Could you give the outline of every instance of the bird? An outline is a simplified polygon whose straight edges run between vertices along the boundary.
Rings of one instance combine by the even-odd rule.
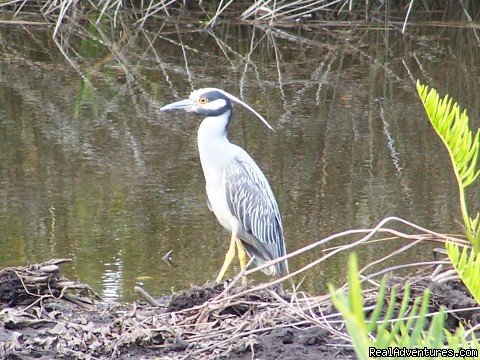
[[[189,98],[163,106],[160,110],[182,110],[204,116],[198,129],[197,140],[201,166],[205,177],[207,206],[215,215],[220,224],[231,233],[230,244],[216,282],[220,283],[235,256],[235,248],[237,251],[241,269],[244,270],[249,258],[253,258],[253,263],[257,266],[286,255],[286,249],[279,207],[264,173],[245,150],[229,141],[227,137],[227,129],[232,119],[233,109],[232,102],[237,103],[254,113],[269,129],[274,130],[263,117],[249,105],[227,92],[217,88],[202,88],[191,92]],[[289,272],[287,259],[261,269],[265,274],[274,276],[285,275]],[[241,283],[246,284],[248,280],[243,275]]]

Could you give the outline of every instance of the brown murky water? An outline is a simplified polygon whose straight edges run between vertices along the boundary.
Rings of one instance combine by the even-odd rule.
[[[478,126],[480,83],[480,50],[472,29],[412,29],[407,37],[397,32],[377,29],[329,30],[267,29],[223,24],[209,31],[182,25],[164,24],[162,28],[128,33],[109,44],[106,37],[72,35],[65,44],[68,62],[43,29],[1,28],[0,93],[0,267],[43,261],[56,256],[75,259],[67,274],[91,285],[109,299],[132,300],[135,282],[141,280],[149,292],[157,296],[195,283],[201,284],[214,278],[223,260],[229,237],[206,207],[203,178],[196,147],[196,131],[201,119],[191,114],[158,112],[159,106],[188,96],[192,89],[217,86],[243,98],[267,118],[276,130],[272,133],[243,109],[236,108],[229,138],[246,149],[268,176],[282,213],[288,250],[292,251],[334,233],[353,228],[370,228],[386,216],[395,215],[440,232],[460,232],[454,219],[460,217],[455,183],[447,154],[429,124],[416,95],[414,83],[417,78],[458,100],[469,112],[473,126]],[[326,281],[339,281],[345,278],[346,255],[340,255],[309,272],[302,288],[314,292],[324,291]],[[398,248],[398,240],[361,248],[361,260],[369,262]],[[310,262],[321,254],[321,249],[291,260],[292,270]],[[429,247],[423,252],[407,253],[393,262],[431,258]],[[476,205],[479,199],[478,185],[470,190],[469,204]],[[172,267],[160,259],[170,250],[174,250]],[[266,280],[260,274],[255,281]]]

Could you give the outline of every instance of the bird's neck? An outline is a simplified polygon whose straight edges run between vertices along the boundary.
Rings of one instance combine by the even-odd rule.
[[[206,147],[212,143],[228,141],[227,138],[227,128],[230,121],[231,116],[231,112],[230,110],[219,116],[212,117],[208,117],[203,120],[198,130],[198,138],[199,148]]]
[[[226,166],[225,161],[229,160],[229,157],[225,155],[228,153],[231,146],[227,138],[227,128],[231,115],[231,111],[228,111],[220,116],[212,117],[208,117],[203,120],[198,130],[198,147],[203,170],[208,184],[210,182],[207,175],[218,173],[212,169],[214,168],[217,170],[221,169]]]

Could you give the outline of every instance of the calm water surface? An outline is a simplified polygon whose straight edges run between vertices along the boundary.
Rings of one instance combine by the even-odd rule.
[[[230,237],[206,208],[203,176],[196,147],[196,132],[201,118],[183,113],[159,113],[159,106],[187,97],[193,88],[220,87],[244,99],[268,119],[276,131],[270,131],[245,110],[236,107],[229,138],[246,149],[266,173],[281,209],[289,252],[346,229],[369,228],[387,216],[395,215],[440,232],[460,232],[455,220],[460,218],[455,182],[446,151],[432,130],[416,96],[414,82],[417,78],[458,100],[468,110],[473,126],[478,126],[480,83],[480,52],[475,34],[469,29],[411,29],[408,36],[385,30],[313,30],[284,29],[272,30],[223,24],[210,31],[166,23],[162,28],[131,33],[110,42],[96,35],[79,37],[73,34],[65,45],[68,61],[43,29],[1,28],[0,74],[0,267],[39,262],[55,257],[73,258],[73,263],[64,268],[66,276],[86,282],[110,300],[135,300],[133,287],[140,278],[149,292],[157,296],[214,279],[223,260]],[[308,272],[303,288],[311,292],[322,292],[327,281],[339,282],[345,278],[346,253]],[[361,262],[368,263],[398,248],[400,243],[394,240],[361,248]],[[431,259],[430,247],[426,246],[395,258],[394,262]],[[322,249],[292,259],[290,267],[296,269],[322,255]],[[479,186],[470,189],[469,202],[479,211]],[[160,258],[171,249],[174,263],[170,266]],[[265,281],[264,275],[257,275],[254,281]]]

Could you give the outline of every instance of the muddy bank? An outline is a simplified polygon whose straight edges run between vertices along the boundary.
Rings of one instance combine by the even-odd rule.
[[[68,260],[52,260],[44,264],[0,270],[0,359],[50,359],[55,358],[78,359],[148,359],[161,358],[180,359],[184,358],[199,359],[223,358],[238,359],[345,359],[356,358],[339,316],[325,297],[314,297],[301,293],[293,295],[278,286],[236,287],[211,283],[156,300],[160,306],[155,307],[141,301],[130,304],[108,303],[101,301],[87,285],[76,283],[62,277],[59,266]],[[416,279],[412,287],[413,293],[419,296],[427,286],[432,292],[432,311],[442,305],[450,309],[471,307],[476,305],[459,284],[437,284],[426,279]],[[453,329],[461,323],[480,324],[480,315],[471,312],[458,313],[446,320],[447,327]],[[404,279],[392,278],[391,283],[403,283]],[[366,303],[376,300],[373,295]]]

